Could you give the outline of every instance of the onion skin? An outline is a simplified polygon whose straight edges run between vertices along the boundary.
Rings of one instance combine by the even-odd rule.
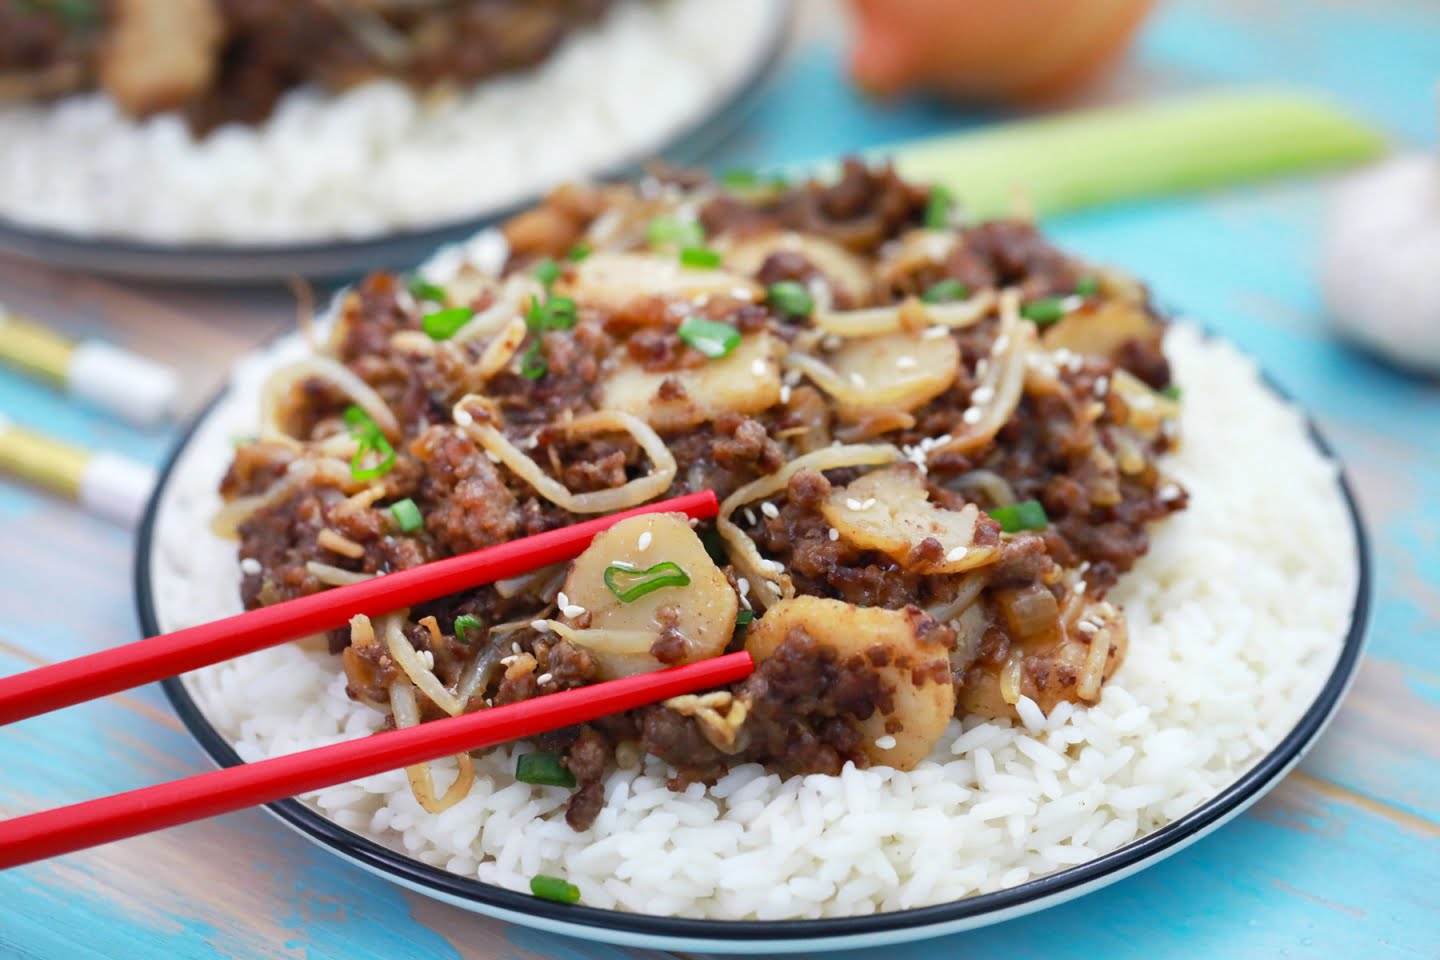
[[[849,67],[857,85],[880,96],[890,96],[912,88],[926,89],[963,102],[1033,102],[1053,99],[1077,89],[1116,61],[1153,5],[1153,0],[905,0],[851,0],[856,20],[856,38]]]

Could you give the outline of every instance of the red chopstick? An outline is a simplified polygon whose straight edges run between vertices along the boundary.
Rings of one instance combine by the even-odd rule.
[[[708,490],[654,503],[354,584],[343,586],[0,679],[0,726],[310,635],[341,627],[357,614],[376,616],[483,584],[526,573],[579,555],[595,536],[625,518],[659,512],[678,512],[704,520],[719,512],[715,493]]]
[[[742,651],[686,665],[552,694],[516,703],[221,770],[0,822],[0,870],[287,797],[394,769],[553,730],[683,694],[730,683],[748,676],[755,666],[749,653]]]

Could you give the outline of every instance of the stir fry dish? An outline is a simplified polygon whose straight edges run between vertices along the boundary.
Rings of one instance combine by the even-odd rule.
[[[542,737],[517,768],[518,780],[574,788],[565,819],[583,830],[603,807],[606,772],[652,754],[669,765],[676,790],[751,762],[783,775],[837,773],[848,763],[909,769],[926,757],[955,716],[1011,717],[1064,702],[1093,703],[1127,654],[1126,616],[1105,597],[1148,547],[1147,527],[1186,507],[1187,493],[1156,464],[1178,442],[1179,394],[1161,346],[1166,325],[1135,280],[1063,255],[1025,221],[966,224],[948,192],[906,182],[890,168],[849,160],[834,178],[799,183],[742,173],[718,179],[666,171],[636,184],[562,188],[503,227],[503,257],[421,276],[372,275],[342,297],[325,343],[266,383],[259,435],[238,440],[216,529],[238,539],[243,604],[255,608],[687,492],[712,488],[723,504],[713,523],[660,513],[618,522],[574,561],[377,618],[324,637],[352,696],[402,727],[747,648],[758,662],[753,675],[727,689],[683,697]],[[459,780],[439,797],[425,767],[409,771],[417,799],[434,812],[463,798],[474,774],[463,755]]]
[[[508,71],[532,67],[548,58],[572,30],[601,18],[612,0],[0,0],[0,101],[46,99],[97,88],[106,93],[128,114],[139,117],[172,110],[183,111],[193,130],[202,133],[229,122],[263,123],[284,93],[306,84],[340,91],[374,78],[390,78],[423,89],[470,83]]]

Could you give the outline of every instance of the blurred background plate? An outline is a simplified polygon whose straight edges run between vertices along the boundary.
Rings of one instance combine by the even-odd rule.
[[[0,214],[0,250],[27,256],[53,266],[123,277],[205,284],[253,284],[294,276],[322,279],[350,278],[372,269],[405,267],[416,262],[440,244],[461,240],[483,227],[535,203],[542,191],[521,185],[506,198],[431,225],[390,231],[363,237],[267,243],[157,242],[113,236],[91,236],[33,225]],[[622,146],[621,161],[581,167],[563,179],[606,179],[633,175],[644,162],[657,159],[677,164],[695,164],[716,148],[758,101],[785,48],[793,13],[793,0],[762,0],[763,11],[756,30],[738,38],[745,49],[731,53],[731,62],[738,65],[730,76],[722,76],[656,139],[640,139]]]

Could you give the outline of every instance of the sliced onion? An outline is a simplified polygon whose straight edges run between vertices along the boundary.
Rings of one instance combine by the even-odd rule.
[[[739,488],[722,502],[717,518],[717,529],[730,548],[730,558],[735,567],[758,588],[752,595],[763,607],[780,598],[794,595],[794,587],[788,575],[778,574],[762,556],[753,540],[730,520],[732,513],[742,505],[777,493],[785,488],[792,477],[803,468],[821,471],[846,467],[876,465],[894,462],[900,457],[900,450],[889,444],[870,444],[826,447],[801,456],[789,462],[777,472],[757,479]]]
[[[988,572],[981,570],[968,572],[959,582],[955,594],[951,599],[937,604],[927,609],[928,614],[941,623],[949,623],[970,608],[984,588],[988,579]]]
[[[495,302],[477,313],[449,338],[449,342],[462,343],[500,331],[518,320],[523,324],[522,312],[528,300],[541,294],[542,290],[538,282],[530,274],[515,274],[506,279],[498,292]]]
[[[290,436],[278,419],[280,409],[288,399],[294,386],[307,379],[321,379],[336,387],[368,414],[386,435],[393,439],[400,435],[399,424],[388,404],[370,385],[336,360],[323,356],[312,356],[278,369],[269,376],[262,387],[261,408],[261,428],[264,435]]]
[[[352,571],[328,564],[316,561],[306,561],[306,570],[320,582],[329,586],[343,586],[367,581],[374,578],[377,574]]]
[[[919,331],[931,327],[959,329],[974,325],[989,315],[997,303],[996,291],[987,288],[962,301],[952,303],[928,304],[912,297],[898,304],[847,311],[817,311],[814,325],[823,332],[842,337],[864,337],[906,331]]]
[[[501,371],[510,363],[524,339],[528,330],[525,320],[515,316],[486,346],[473,370],[476,377],[482,383]]]
[[[1037,333],[1034,324],[1022,321],[1019,314],[1019,292],[1009,288],[1001,297],[1001,322],[985,374],[975,392],[984,391],[988,398],[984,404],[974,404],[982,412],[974,423],[960,423],[956,427],[949,442],[933,447],[929,453],[966,453],[982,447],[992,439],[1014,414],[1024,389],[1028,358],[1035,346]]]
[[[428,762],[405,767],[415,799],[426,811],[433,814],[442,813],[452,807],[467,795],[474,781],[473,761],[467,753],[456,754],[456,760],[459,768],[456,779],[438,800],[435,796],[433,780]],[[391,710],[398,730],[419,725],[419,711],[413,686],[404,680],[397,680],[390,685]]]
[[[544,624],[562,638],[576,645],[601,653],[623,655],[648,654],[652,646],[659,636],[659,631],[600,629],[577,629],[557,620],[545,620]]]
[[[1005,506],[1016,502],[1017,498],[1009,482],[996,472],[986,469],[975,469],[960,475],[946,485],[963,493],[978,492],[983,495],[991,506]]]
[[[676,461],[664,442],[652,428],[635,416],[619,411],[599,411],[576,418],[571,425],[571,432],[582,436],[611,430],[629,433],[652,460],[651,474],[630,481],[619,487],[576,494],[548,474],[529,456],[513,444],[497,429],[486,422],[491,415],[482,405],[485,399],[472,394],[461,399],[455,408],[455,419],[476,442],[552,503],[572,513],[580,514],[613,512],[639,505],[664,493],[671,486],[677,471]]]
[[[389,653],[414,685],[444,711],[453,717],[463,712],[464,703],[448,690],[431,669],[423,661],[403,630],[403,615],[392,614],[382,618],[381,633]]]

